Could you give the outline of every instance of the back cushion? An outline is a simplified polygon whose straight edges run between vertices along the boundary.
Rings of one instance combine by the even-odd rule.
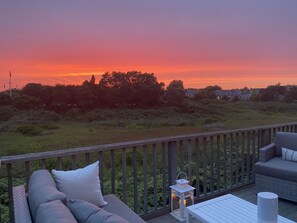
[[[278,132],[277,132],[276,135],[276,143],[275,141],[276,147],[276,154],[277,156],[281,156],[282,154],[282,147],[293,150],[297,151],[297,133]]]
[[[63,202],[65,204],[67,204],[67,198],[65,194],[57,190],[56,185],[49,171],[45,170],[38,170],[33,173],[30,178],[28,188],[28,197],[29,205],[32,217],[35,222],[35,220],[37,211],[40,205],[44,203],[50,202],[55,200],[59,200]]]
[[[42,170],[35,171],[31,176],[29,181],[29,185],[28,188],[32,187],[33,186],[38,184],[40,186],[49,186],[56,187],[56,186],[55,182],[52,176],[49,171],[45,169],[40,169]]]

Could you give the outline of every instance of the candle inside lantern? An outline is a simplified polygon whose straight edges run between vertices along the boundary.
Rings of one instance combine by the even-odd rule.
[[[183,200],[184,206],[186,206],[186,200],[185,199]],[[179,200],[179,206],[181,204],[181,200]]]

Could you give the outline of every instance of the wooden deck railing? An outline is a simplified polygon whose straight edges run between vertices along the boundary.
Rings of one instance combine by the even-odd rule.
[[[297,123],[287,123],[283,124],[224,131],[158,138],[86,147],[29,154],[1,157],[1,178],[7,178],[7,188],[0,189],[8,191],[10,222],[14,222],[13,197],[13,186],[20,184],[27,184],[31,173],[35,170],[42,168],[53,169],[76,169],[96,160],[100,160],[100,171],[101,187],[104,194],[114,193],[126,203],[137,213],[145,219],[148,219],[169,212],[169,185],[174,184],[176,176],[179,171],[186,172],[191,185],[195,187],[195,200],[199,201],[223,194],[242,186],[254,183],[254,165],[257,161],[259,148],[272,142],[277,131],[297,132]],[[1,195],[1,200],[5,202],[6,198]],[[0,219],[0,223],[5,221]]]

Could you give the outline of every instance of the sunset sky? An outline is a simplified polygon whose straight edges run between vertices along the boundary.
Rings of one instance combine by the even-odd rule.
[[[174,79],[182,79],[186,87],[202,87],[217,84],[224,88],[261,87],[278,83],[285,84],[297,84],[297,0],[103,0],[8,0],[0,2],[0,91],[4,90],[3,85],[8,83],[9,71],[11,69],[13,86],[21,87],[27,82],[36,82],[52,85],[58,83],[66,84],[80,83],[95,73],[98,81],[100,74],[109,71],[123,71],[136,70],[155,73],[159,81],[169,82]]]

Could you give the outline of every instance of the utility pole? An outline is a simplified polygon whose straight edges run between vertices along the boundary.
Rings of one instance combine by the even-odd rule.
[[[9,69],[9,76],[10,74],[9,80],[10,94],[11,100],[12,98],[12,94],[11,81],[11,72]]]

